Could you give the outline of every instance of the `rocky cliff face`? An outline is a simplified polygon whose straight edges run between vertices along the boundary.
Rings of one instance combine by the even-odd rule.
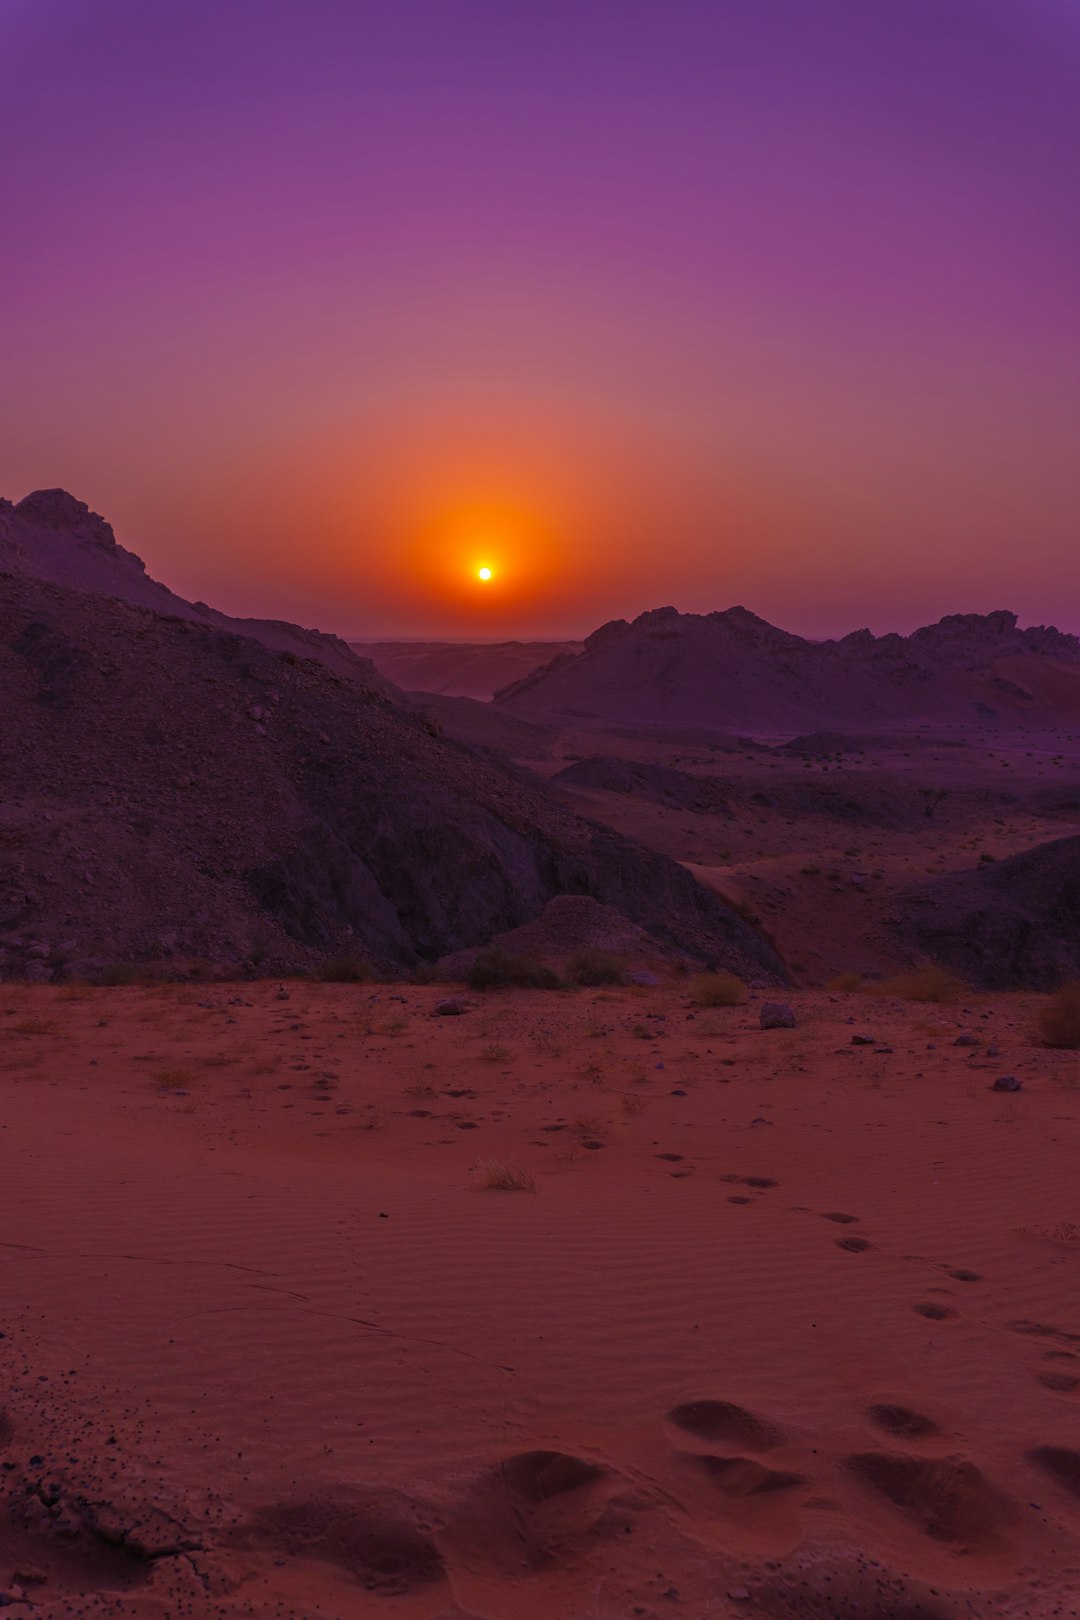
[[[64,534],[54,571],[71,573],[87,547],[103,551],[114,583],[146,576],[112,551],[111,530],[58,508],[63,529],[49,530],[51,500],[14,519],[8,507],[0,588],[0,747],[0,975],[96,976],[115,963],[155,961],[183,969],[197,958],[232,969],[249,963],[266,971],[307,967],[329,954],[359,949],[387,968],[408,968],[530,921],[554,894],[584,894],[614,906],[671,947],[753,976],[783,977],[783,968],[764,939],[675,864],[571,815],[537,783],[436,734],[437,726],[403,706],[361,659],[318,658],[305,638],[282,648],[234,630],[167,593],[170,609],[43,580],[51,534]]]

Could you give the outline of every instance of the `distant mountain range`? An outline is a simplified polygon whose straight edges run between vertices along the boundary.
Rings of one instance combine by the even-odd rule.
[[[1012,612],[948,616],[907,636],[859,630],[839,640],[815,642],[780,630],[740,606],[706,615],[684,614],[665,606],[628,621],[611,621],[588,637],[580,653],[566,652],[495,693],[495,704],[504,711],[535,720],[708,727],[772,736],[827,727],[902,726],[922,723],[1036,725],[1080,720],[1080,640],[1048,626],[1020,629]]]

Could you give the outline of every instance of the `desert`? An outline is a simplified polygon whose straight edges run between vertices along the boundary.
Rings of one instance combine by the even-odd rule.
[[[862,992],[793,992],[794,1030],[759,1028],[762,992],[740,1006],[699,1007],[690,986],[468,993],[460,1016],[436,1016],[441,988],[290,983],[98,989],[4,985],[5,1557],[8,1606],[59,1615],[519,1615],[1011,1616],[1074,1613],[1080,1538],[1075,1187],[1080,1059],[1037,1044],[1035,996],[966,994],[942,1004]],[[993,1089],[1010,1072],[1021,1090]]]
[[[0,0],[0,1620],[1080,1620],[1080,230],[1080,12],[1074,0],[512,0]]]
[[[1077,739],[1069,729],[1080,669],[1075,639],[974,618],[946,640],[948,718],[859,730],[818,708],[814,731],[737,733],[722,706],[662,725],[559,712],[503,720],[514,699],[399,692],[352,653],[285,626],[224,626],[181,600],[140,601],[145,572],[80,501],[52,491],[0,511],[22,546],[3,578],[6,715],[1,1014],[3,1100],[3,1598],[12,1611],[57,1616],[473,1617],[746,1616],[900,1620],[1073,1614],[1080,1559],[1080,1323],[1075,1319],[1080,1018],[1065,989],[1079,974]],[[1024,715],[987,716],[972,693],[1005,678],[1025,680]],[[72,586],[88,546],[111,591]]]

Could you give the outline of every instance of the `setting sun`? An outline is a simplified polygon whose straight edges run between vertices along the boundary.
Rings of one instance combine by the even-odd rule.
[[[492,577],[492,569],[488,566],[482,566],[478,571],[478,576],[481,581],[489,581]]]

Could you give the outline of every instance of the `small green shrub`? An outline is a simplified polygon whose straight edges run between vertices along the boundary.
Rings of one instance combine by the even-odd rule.
[[[945,1003],[955,1000],[964,990],[963,982],[954,974],[937,964],[928,963],[898,974],[876,985],[875,989],[878,993],[895,996],[905,1000],[930,1003]]]
[[[615,953],[600,948],[584,947],[574,952],[566,962],[564,972],[567,982],[576,986],[599,986],[624,984],[626,977],[626,964],[624,959]]]
[[[1071,983],[1060,988],[1047,1004],[1041,1008],[1038,1017],[1039,1032],[1043,1044],[1049,1047],[1063,1049],[1080,1049],[1080,983]]]
[[[747,986],[734,975],[724,972],[700,973],[694,980],[690,988],[691,997],[698,1007],[736,1006],[747,1002]]]
[[[319,963],[315,971],[317,979],[325,983],[357,984],[369,982],[373,976],[370,962],[360,953],[347,953],[325,959]]]
[[[561,981],[555,971],[534,957],[505,952],[496,947],[488,947],[479,953],[468,973],[467,980],[469,987],[475,990],[515,987],[541,989],[559,989]]]

